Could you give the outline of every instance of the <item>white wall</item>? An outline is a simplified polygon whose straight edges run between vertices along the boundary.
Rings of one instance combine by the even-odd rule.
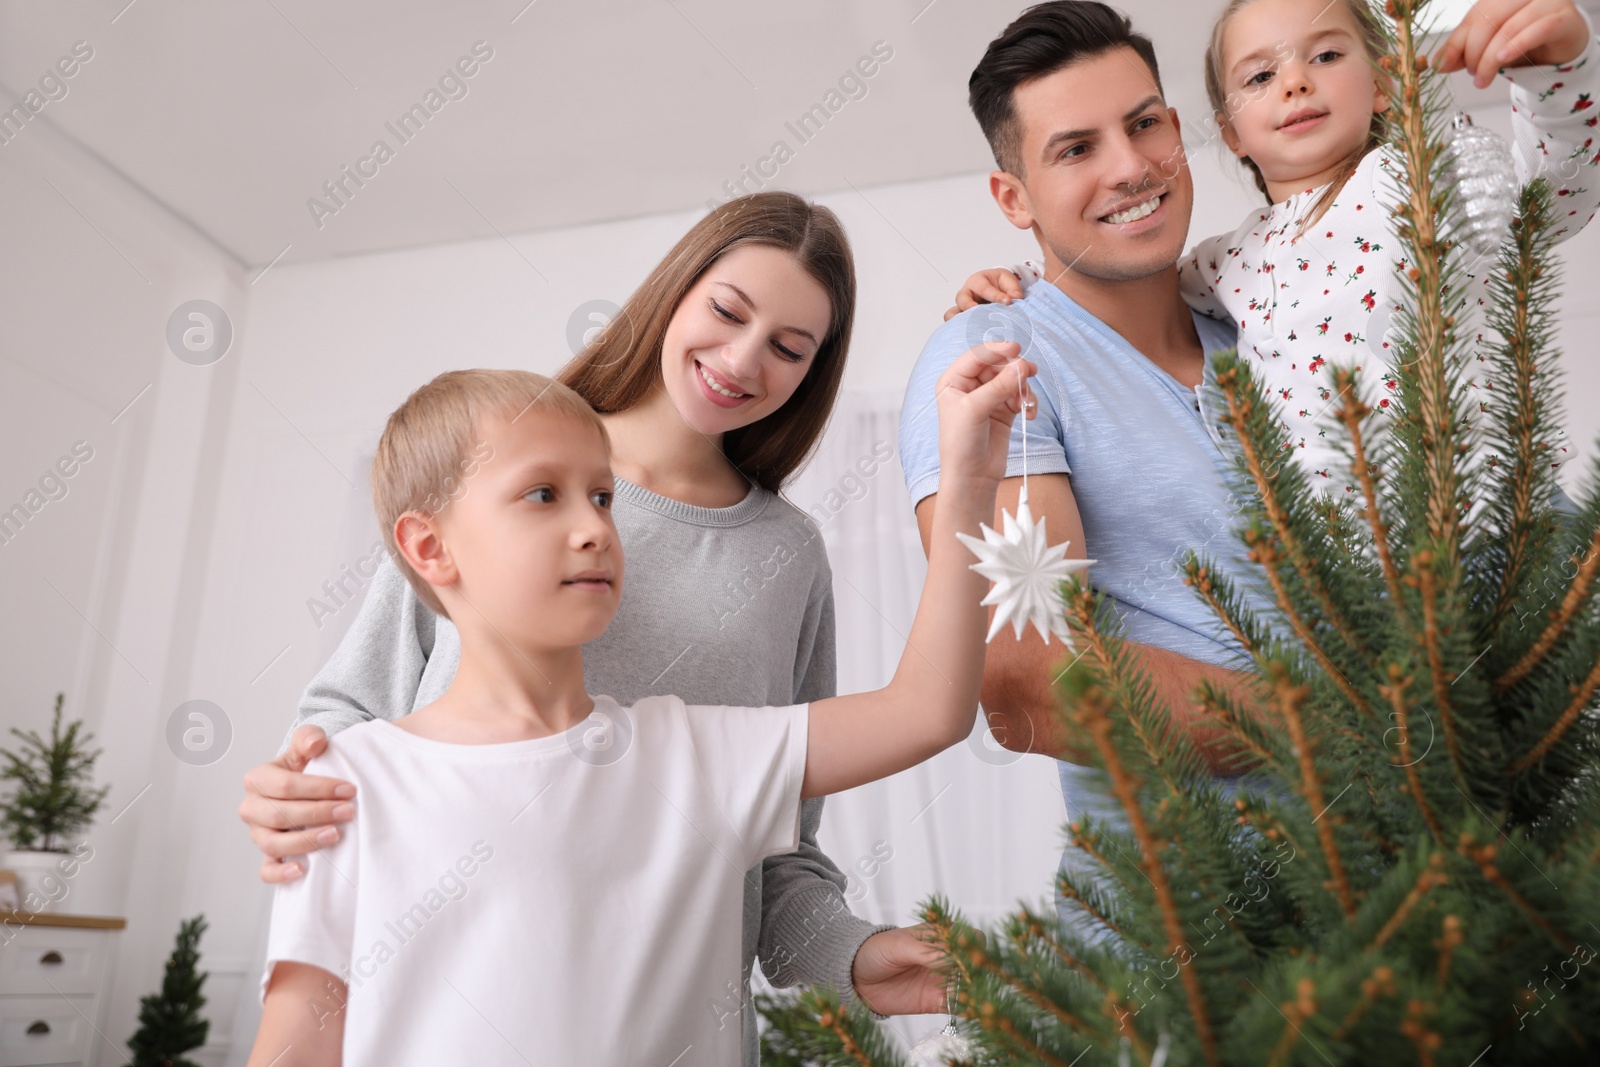
[[[10,507],[75,440],[91,441],[96,456],[0,555],[0,592],[8,609],[0,669],[9,684],[3,724],[41,725],[58,688],[105,745],[98,776],[113,787],[71,910],[128,916],[101,1063],[114,1064],[135,1024],[137,997],[154,989],[179,919],[203,911],[212,923],[204,943],[214,1037],[207,1062],[242,1061],[243,1048],[226,1046],[236,1018],[248,1038],[267,891],[256,879],[256,855],[235,816],[243,771],[275,752],[301,692],[355,612],[348,606],[318,628],[305,603],[371,542],[359,500],[367,455],[388,412],[415,386],[450,366],[518,366],[549,373],[568,358],[567,319],[587,299],[622,300],[699,212],[296,266],[249,272],[86,160],[61,147],[0,172],[0,189],[45,208],[0,219],[0,423],[0,506]],[[868,396],[898,392],[923,341],[969,271],[1034,253],[1031,238],[1005,225],[978,174],[819,196],[841,214],[856,248],[861,300],[847,387]],[[1061,802],[1048,761],[1020,761],[1013,810],[992,810],[998,838],[1020,858],[981,912],[1047,892]],[[1573,435],[1586,459],[1600,425],[1600,390],[1594,376],[1599,237],[1588,232],[1566,247],[1569,275],[1561,312]],[[211,367],[189,367],[167,352],[162,332],[173,307],[200,296],[224,306],[238,331],[230,354]],[[945,841],[943,857],[930,853],[939,835],[920,824],[892,878],[869,887],[868,914],[905,922],[910,916],[873,909],[926,896],[966,842]],[[180,762],[165,739],[168,716],[189,699],[214,700],[233,731],[225,756],[204,767]],[[1229,229],[1254,200],[1209,147],[1193,159],[1201,195],[1192,233]],[[846,866],[864,846],[839,825],[851,801],[833,805],[823,841]],[[903,795],[922,806],[929,784],[918,778]]]

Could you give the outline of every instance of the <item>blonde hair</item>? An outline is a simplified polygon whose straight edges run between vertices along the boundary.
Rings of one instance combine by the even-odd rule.
[[[373,461],[371,475],[374,509],[392,559],[420,598],[433,612],[449,617],[432,587],[414,571],[399,549],[393,532],[398,518],[409,512],[435,516],[464,494],[480,465],[494,456],[486,441],[472,441],[485,420],[501,415],[519,417],[533,407],[549,415],[566,415],[595,427],[609,452],[609,439],[604,424],[591,406],[576,391],[543,375],[517,370],[468,369],[444,372],[412,393],[388,418]]]
[[[1206,90],[1218,126],[1231,120],[1232,112],[1223,83],[1223,44],[1228,21],[1253,0],[1230,0],[1214,25],[1204,59]],[[1335,177],[1299,223],[1302,229],[1321,218],[1358,167],[1362,158],[1383,143],[1387,123],[1381,113],[1374,111],[1365,141],[1343,161]],[[1388,50],[1388,39],[1368,0],[1333,0],[1343,6],[1356,23],[1370,63],[1375,64]],[[1271,204],[1272,200],[1266,180],[1258,165],[1249,156],[1240,156],[1240,161],[1252,173],[1256,186]]]

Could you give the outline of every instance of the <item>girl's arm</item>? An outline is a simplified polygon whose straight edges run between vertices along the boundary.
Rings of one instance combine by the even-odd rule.
[[[337,1067],[342,1063],[343,1009],[347,995],[347,985],[322,968],[293,961],[279,961],[274,968],[255,1042],[246,1067]]]
[[[970,569],[974,557],[954,536],[958,532],[974,536],[993,515],[996,490],[1004,474],[1012,421],[1032,393],[1024,380],[1038,371],[1028,360],[1014,358],[1020,348],[1012,342],[982,344],[961,355],[939,379],[937,397],[940,434],[940,491],[936,498],[928,574],[907,644],[892,682],[881,690],[811,703],[803,797],[841,791],[913,766],[968,736],[974,722],[982,676],[987,610],[979,604],[987,592],[987,581]]]
[[[1523,183],[1543,175],[1557,191],[1557,206],[1569,222],[1555,231],[1555,238],[1569,237],[1584,227],[1600,204],[1600,150],[1597,146],[1596,110],[1600,108],[1600,57],[1592,24],[1572,0],[1478,0],[1441,47],[1433,66],[1443,72],[1470,71],[1478,87],[1488,86],[1497,70],[1512,83],[1511,100],[1518,175]]]
[[[1229,259],[1237,250],[1230,251],[1229,243],[1237,233],[1227,233],[1203,239],[1179,260],[1179,275],[1180,293],[1190,308],[1212,318],[1238,325],[1235,314],[1227,307],[1219,294],[1219,280],[1229,264]]]
[[[1584,228],[1600,206],[1600,84],[1600,45],[1592,35],[1582,53],[1571,63],[1553,66],[1509,68],[1501,72],[1511,83],[1512,124],[1518,177],[1523,183],[1542,176],[1554,187],[1557,224],[1552,236],[1555,240],[1566,240]]]
[[[974,273],[964,283],[956,295],[956,304],[943,315],[945,321],[980,304],[993,303],[1008,304],[1024,295],[1025,289],[1042,278],[1042,268],[1031,260],[1006,267],[992,268]]]

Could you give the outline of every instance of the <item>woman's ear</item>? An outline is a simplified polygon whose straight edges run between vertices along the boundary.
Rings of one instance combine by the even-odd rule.
[[[432,586],[452,586],[458,581],[459,574],[438,529],[438,517],[409,510],[397,518],[394,527],[394,538],[399,552],[414,571]]]

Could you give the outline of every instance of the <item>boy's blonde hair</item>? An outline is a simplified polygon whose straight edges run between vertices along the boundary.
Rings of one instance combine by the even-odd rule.
[[[1226,28],[1231,19],[1253,0],[1230,0],[1215,22],[1204,59],[1206,89],[1215,119],[1220,124],[1231,121],[1235,107],[1223,83],[1223,47]],[[1386,122],[1381,113],[1373,113],[1367,137],[1361,146],[1344,159],[1334,180],[1300,220],[1301,230],[1319,220],[1358,168],[1362,158],[1382,144],[1387,129]],[[1389,50],[1389,41],[1370,0],[1334,0],[1329,6],[1340,2],[1356,23],[1367,62],[1375,65]],[[1239,160],[1252,174],[1257,187],[1270,204],[1272,200],[1265,177],[1253,159],[1246,155]]]
[[[432,587],[415,572],[398,549],[393,530],[398,519],[408,511],[435,516],[468,490],[470,479],[494,453],[486,441],[472,441],[485,420],[496,416],[523,417],[532,409],[576,418],[595,428],[609,452],[609,438],[600,416],[576,391],[552,379],[529,371],[473,369],[445,372],[415,391],[390,415],[376,451],[371,474],[374,508],[390,556],[422,601],[437,614],[449,616]]]

